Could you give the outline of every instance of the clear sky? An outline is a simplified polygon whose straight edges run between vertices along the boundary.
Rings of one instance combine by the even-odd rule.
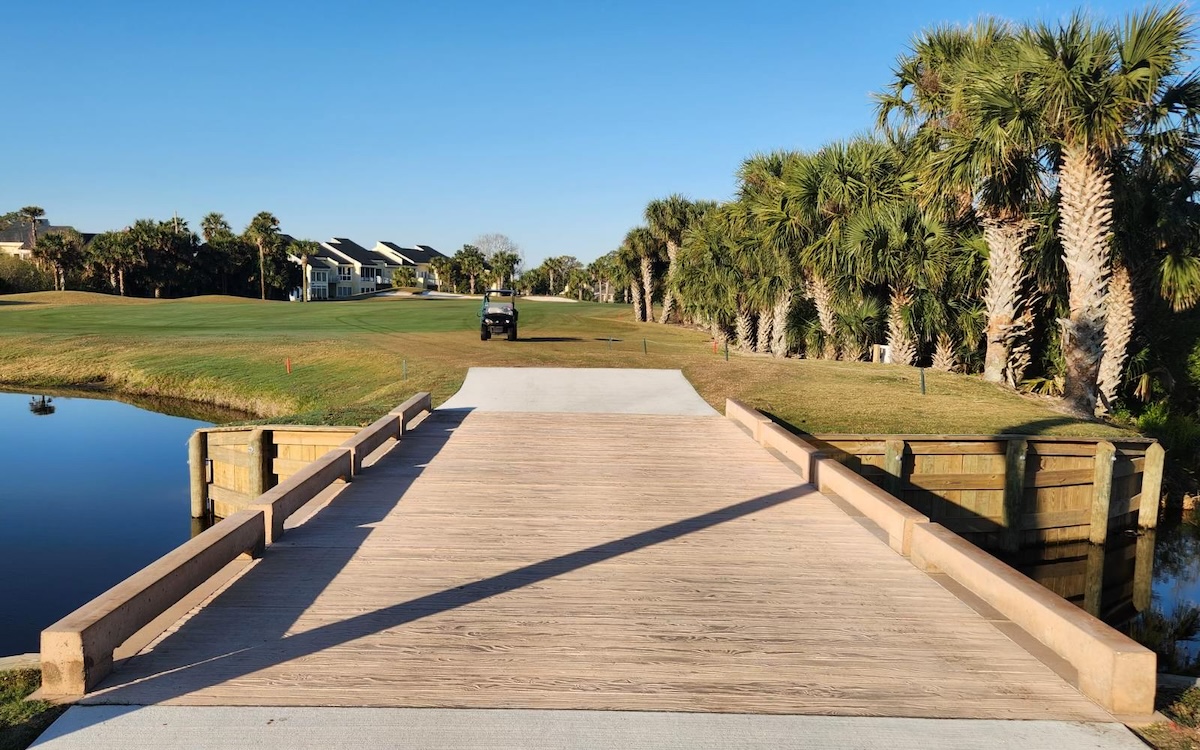
[[[1076,4],[987,0],[791,2],[399,2],[244,0],[112,2],[41,0],[9,19],[0,65],[9,75],[9,105],[0,123],[7,158],[0,187],[0,212],[40,204],[52,221],[90,232],[123,227],[138,218],[168,218],[176,211],[196,228],[205,212],[222,211],[238,231],[260,209],[275,212],[287,233],[316,240],[343,235],[369,246],[377,240],[431,244],[447,253],[485,232],[504,232],[522,247],[529,266],[549,255],[573,254],[586,262],[615,247],[651,198],[675,192],[712,200],[730,197],[739,161],[756,151],[809,148],[871,128],[870,94],[886,85],[894,59],[922,27],[994,14],[1014,19],[1059,18]],[[1106,16],[1144,7],[1134,2],[1091,2],[1087,8]]]

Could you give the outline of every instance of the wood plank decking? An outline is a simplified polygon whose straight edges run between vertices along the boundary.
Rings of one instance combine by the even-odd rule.
[[[1111,717],[793,473],[729,422],[718,417],[488,413],[436,412],[309,522],[293,530],[226,589],[121,668],[85,702],[144,704],[555,708],[1111,721]]]

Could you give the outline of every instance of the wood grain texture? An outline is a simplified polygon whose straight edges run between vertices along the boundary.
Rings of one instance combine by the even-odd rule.
[[[234,582],[126,664],[88,702],[144,704],[557,708],[1108,721],[1110,717],[968,606],[915,567],[723,418],[435,412],[306,524],[294,529]]]

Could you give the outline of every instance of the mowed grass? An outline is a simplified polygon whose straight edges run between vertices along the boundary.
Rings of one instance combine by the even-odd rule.
[[[1017,395],[973,377],[926,371],[927,393],[921,396],[918,369],[767,357],[715,352],[708,334],[683,328],[633,322],[628,306],[522,301],[520,341],[478,340],[478,300],[391,298],[303,304],[209,297],[180,300],[130,300],[80,292],[0,296],[0,384],[27,389],[90,386],[144,396],[170,396],[249,411],[269,421],[366,424],[415,392],[428,389],[439,403],[457,390],[470,366],[644,367],[681,369],[709,403],[722,410],[726,396],[740,399],[810,433],[990,434],[1004,432],[1067,435],[1119,435],[1127,432],[1105,424],[1077,420],[1057,412],[1050,402]]]
[[[24,750],[67,708],[43,701],[29,701],[25,699],[40,686],[40,671],[33,669],[0,671],[0,750]]]

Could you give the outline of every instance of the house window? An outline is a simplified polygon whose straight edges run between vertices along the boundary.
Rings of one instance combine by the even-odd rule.
[[[323,300],[328,298],[327,287],[315,287],[310,289],[310,299]]]
[[[378,278],[379,274],[379,269],[375,268],[364,267],[361,271],[361,278],[365,281],[372,281]]]
[[[339,266],[338,273],[339,271],[339,280],[344,281],[351,281],[353,272],[352,266]]]
[[[328,283],[328,272],[324,270],[318,270],[313,272],[313,281],[320,283]]]
[[[337,289],[337,296],[343,298],[349,297],[351,291],[349,287],[343,286],[339,286]]]

